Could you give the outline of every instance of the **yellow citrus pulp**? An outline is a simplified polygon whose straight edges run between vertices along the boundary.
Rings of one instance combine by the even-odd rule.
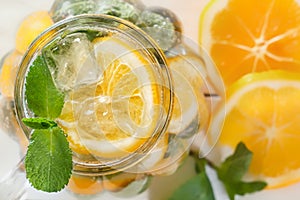
[[[300,180],[300,159],[298,155],[300,151],[300,108],[299,104],[300,92],[300,74],[296,73],[278,70],[272,70],[267,72],[252,73],[245,76],[240,79],[228,88],[226,103],[217,113],[212,123],[212,130],[210,131],[211,143],[218,141],[216,146],[213,151],[220,158],[214,157],[215,161],[223,160],[236,146],[242,140],[253,153],[253,159],[250,166],[249,173],[249,177],[266,181],[269,188],[274,188],[290,184]],[[219,138],[217,134],[221,131]],[[223,127],[224,114],[225,118]]]
[[[33,40],[41,33],[47,28],[51,26],[53,22],[50,16],[47,11],[35,11],[26,17],[22,22],[19,27],[17,31],[16,38],[16,48],[20,53],[24,54]]]
[[[299,1],[293,0],[212,0],[204,9],[201,15],[199,31],[199,42],[209,53],[216,64],[224,80],[226,86],[228,86],[245,74],[273,69],[281,69],[300,72],[300,26],[300,8]]]
[[[130,184],[135,181],[141,180],[141,179],[145,178],[145,175],[141,174],[133,173],[120,172],[122,173],[115,174],[110,176],[105,176],[103,179],[103,186],[107,191],[116,192],[120,191],[126,187]]]
[[[125,156],[137,150],[150,137],[155,130],[158,122],[160,109],[160,91],[155,78],[151,63],[144,58],[142,53],[131,48],[123,39],[116,36],[109,36],[102,38],[98,38],[93,41],[97,65],[102,69],[102,74],[98,81],[94,83],[82,86],[77,88],[69,94],[62,111],[61,115],[58,120],[59,124],[65,131],[68,135],[68,140],[73,151],[79,154],[91,154],[95,156],[107,158],[113,158]]]
[[[208,106],[203,93],[205,89],[204,77],[206,73],[201,61],[199,61],[197,57],[193,56],[177,56],[168,59],[168,65],[174,81],[174,105],[170,123],[168,130],[170,133],[177,134],[185,130],[191,124],[194,119],[198,121],[193,125],[204,127],[204,125],[207,125],[209,114]]]
[[[73,174],[70,179],[68,185],[68,189],[77,194],[81,194],[88,195],[96,194],[102,192],[104,188],[103,187],[102,181],[95,177],[89,177],[77,175]]]
[[[15,51],[14,51],[10,53],[4,58],[0,75],[0,89],[1,95],[2,95],[9,98],[13,98],[14,94],[14,85],[18,69],[19,69],[19,63],[21,60],[22,56],[19,52]]]

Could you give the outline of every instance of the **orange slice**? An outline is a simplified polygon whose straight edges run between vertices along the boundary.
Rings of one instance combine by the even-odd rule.
[[[300,72],[300,42],[300,30],[299,26],[300,22],[300,8],[299,1],[293,0],[213,0],[205,7],[200,19],[199,36],[199,42],[209,53],[216,64],[223,78],[226,86],[228,86],[245,74],[273,69],[281,69]]]
[[[265,180],[270,188],[278,187],[290,184],[300,180],[300,160],[298,155],[300,151],[300,108],[299,104],[300,92],[300,74],[284,71],[270,70],[272,71],[249,74],[245,76],[232,85],[228,90],[226,103],[219,111],[214,118],[210,134],[211,138],[211,143],[218,140],[217,145],[214,149],[216,157],[215,161],[220,161],[229,155],[240,141],[244,142],[249,149],[253,152],[253,159],[250,167],[249,174],[250,178]],[[220,132],[221,131],[220,138],[216,133]],[[225,114],[224,127],[223,125],[223,118]]]

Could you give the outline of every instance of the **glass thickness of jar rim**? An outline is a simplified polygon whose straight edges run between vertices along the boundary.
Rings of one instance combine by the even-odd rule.
[[[31,45],[23,57],[17,77],[15,87],[15,105],[18,121],[25,134],[29,138],[32,130],[23,124],[21,120],[25,118],[33,117],[33,113],[29,109],[26,103],[25,89],[26,77],[30,66],[35,58],[42,53],[43,49],[58,38],[63,38],[70,34],[83,32],[104,31],[116,34],[124,41],[128,41],[128,45],[142,52],[143,56],[151,63],[151,69],[159,91],[160,99],[160,111],[159,118],[156,125],[147,141],[130,154],[119,159],[112,159],[104,163],[98,160],[94,160],[89,163],[77,158],[73,158],[74,172],[83,175],[100,175],[111,174],[128,168],[139,162],[154,146],[164,133],[169,123],[172,107],[173,96],[172,89],[172,82],[170,74],[167,69],[164,54],[152,39],[141,30],[132,24],[124,20],[114,17],[103,15],[96,15],[88,14],[73,17],[60,21],[42,33]]]

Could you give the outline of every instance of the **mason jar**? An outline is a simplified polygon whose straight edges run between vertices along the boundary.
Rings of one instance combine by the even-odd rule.
[[[21,119],[38,117],[37,113],[30,109],[28,95],[26,91],[27,78],[31,67],[38,57],[43,59],[48,68],[55,86],[58,90],[64,94],[64,104],[60,114],[55,121],[64,132],[72,151],[73,171],[66,191],[76,196],[95,197],[106,191],[118,196],[127,197],[141,193],[147,188],[153,176],[171,175],[177,170],[189,153],[192,144],[196,139],[198,133],[203,133],[208,128],[211,109],[211,101],[206,99],[207,94],[218,92],[209,84],[209,75],[204,72],[204,60],[196,55],[185,55],[176,51],[169,50],[167,59],[166,55],[148,34],[130,22],[115,17],[98,14],[86,14],[68,18],[58,22],[41,34],[31,45],[22,60],[15,84],[15,108],[18,122],[29,141],[33,130],[23,123]]]

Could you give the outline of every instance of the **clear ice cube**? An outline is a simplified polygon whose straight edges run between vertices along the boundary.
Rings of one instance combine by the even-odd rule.
[[[57,87],[63,91],[68,91],[80,85],[91,83],[95,82],[99,77],[101,73],[101,69],[98,67],[94,53],[93,46],[85,33],[78,32],[70,34],[63,38],[54,41],[47,46],[43,51],[43,55],[50,70],[53,77],[55,83]]]

